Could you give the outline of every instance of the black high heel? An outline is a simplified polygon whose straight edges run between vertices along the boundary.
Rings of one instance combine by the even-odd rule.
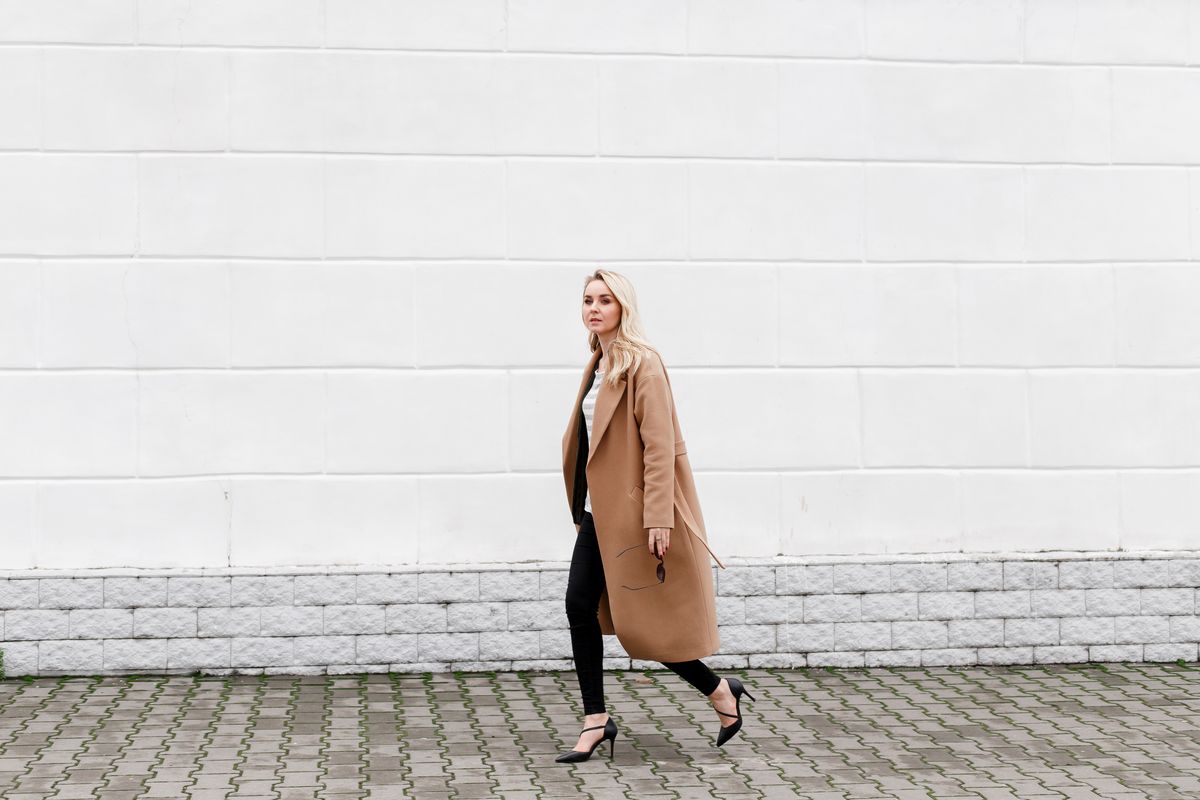
[[[740,700],[743,693],[751,700],[755,699],[737,677],[726,678],[731,692],[735,699],[735,714],[733,715],[717,710],[718,714],[728,717],[732,717],[737,720],[730,725],[721,728],[715,746],[720,747],[737,733],[742,728],[742,718],[740,712]]]
[[[612,758],[615,751],[615,741],[618,731],[617,727],[610,716],[603,726],[594,726],[583,729],[583,732],[604,728],[604,733],[601,739],[597,740],[588,751],[570,750],[556,757],[555,761],[562,763],[573,763],[587,761],[598,746],[606,740],[610,741],[610,758]]]

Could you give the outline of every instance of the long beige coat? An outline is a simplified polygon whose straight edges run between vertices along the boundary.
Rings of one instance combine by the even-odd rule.
[[[603,633],[616,635],[631,658],[667,662],[687,661],[716,653],[719,646],[711,563],[704,524],[666,370],[657,354],[647,353],[636,371],[626,374],[615,388],[602,384],[597,396],[590,442],[582,413],[582,400],[591,387],[602,351],[597,347],[586,366],[563,440],[563,469],[567,498],[575,524],[581,523],[585,488],[590,488],[592,513],[604,568],[606,589],[601,598],[599,617]],[[657,560],[647,547],[649,527],[672,528],[669,547],[664,559],[666,579],[659,585],[656,575]]]

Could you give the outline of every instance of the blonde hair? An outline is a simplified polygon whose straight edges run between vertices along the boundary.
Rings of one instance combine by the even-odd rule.
[[[645,355],[651,352],[661,356],[658,352],[646,339],[634,287],[630,280],[620,273],[600,268],[587,276],[584,282],[584,294],[593,280],[603,281],[621,306],[621,315],[615,335],[608,348],[609,368],[603,379],[609,386],[613,386],[629,371],[636,370]],[[590,330],[588,334],[590,352],[594,352],[601,346],[598,334]]]

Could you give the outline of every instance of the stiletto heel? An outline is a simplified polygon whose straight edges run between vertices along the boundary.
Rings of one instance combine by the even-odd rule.
[[[604,728],[604,735],[593,744],[589,750],[585,751],[570,750],[557,756],[555,761],[561,763],[573,763],[587,761],[598,746],[606,740],[610,741],[610,759],[615,755],[615,739],[618,733],[617,727],[610,717],[604,725],[585,728],[583,732]]]
[[[742,718],[740,712],[740,700],[743,694],[751,700],[756,699],[746,689],[738,678],[728,678],[727,681],[731,692],[735,699],[735,714],[731,715],[717,709],[717,713],[723,716],[734,718],[736,721],[730,725],[722,727],[719,731],[716,746],[720,747],[737,733],[742,728]]]

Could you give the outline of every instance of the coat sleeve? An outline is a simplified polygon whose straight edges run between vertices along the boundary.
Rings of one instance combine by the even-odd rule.
[[[637,376],[634,388],[633,408],[644,450],[643,527],[648,528],[674,528],[674,430],[672,418],[673,403],[669,387],[661,370],[652,369],[646,374]]]

